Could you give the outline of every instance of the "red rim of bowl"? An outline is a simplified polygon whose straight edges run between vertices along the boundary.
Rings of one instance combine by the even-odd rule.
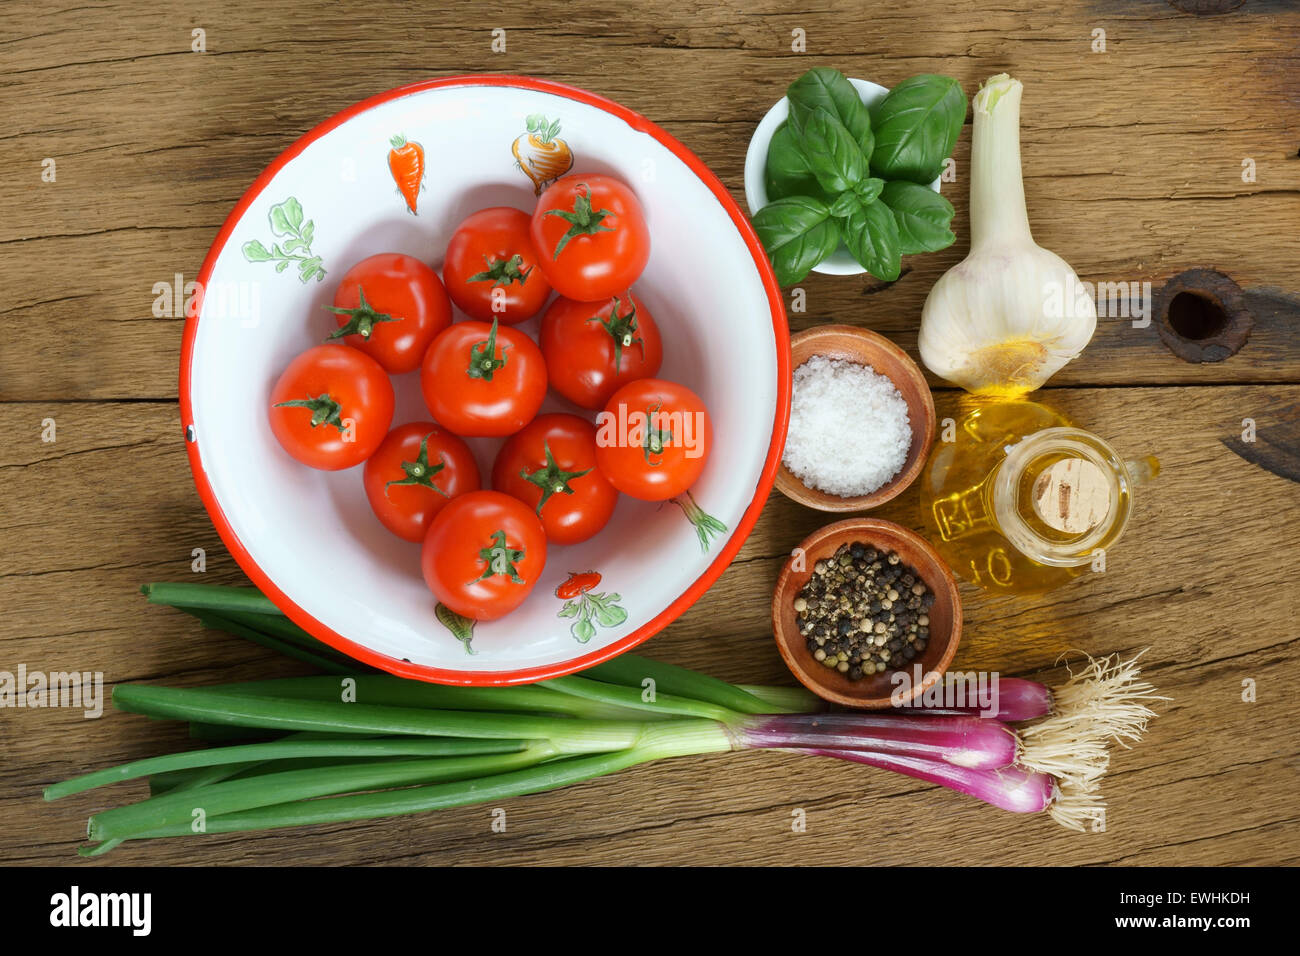
[[[199,288],[204,288],[238,221],[280,170],[310,144],[348,120],[386,102],[434,88],[487,86],[520,88],[552,94],[601,109],[654,138],[677,157],[710,189],[745,241],[766,289],[772,318],[777,360],[778,391],[771,443],[752,498],[739,523],[714,560],[688,588],[651,620],[607,647],[567,661],[525,669],[475,672],[431,667],[380,654],[342,636],[300,608],[268,578],[235,533],[218,502],[202,466],[197,440],[186,440],[188,458],[199,496],[220,536],[243,571],[262,592],[294,622],[325,643],[365,663],[400,676],[436,683],[470,685],[503,685],[528,683],[569,674],[609,659],[635,647],[667,626],[703,595],[729,565],[749,535],[770,493],[781,458],[789,419],[791,382],[788,326],[781,292],[760,241],[726,188],[699,158],[679,141],[640,114],[603,97],[565,84],[506,74],[471,74],[445,77],[408,84],[368,98],[331,117],[299,138],[262,172],[227,217],[204,259],[198,278]],[[201,309],[184,323],[179,390],[182,425],[187,436],[194,422],[189,390],[195,341]]]

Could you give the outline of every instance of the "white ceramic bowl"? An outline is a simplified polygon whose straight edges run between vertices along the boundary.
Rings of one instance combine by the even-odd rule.
[[[516,76],[447,77],[393,90],[352,107],[304,135],[262,173],[225,222],[202,267],[203,303],[183,334],[180,399],[190,461],[201,498],[224,541],[247,574],[288,616],[326,643],[388,671],[428,681],[473,684],[521,683],[570,673],[630,649],[668,624],[705,591],[735,556],[769,494],[783,446],[789,407],[789,338],[781,296],[760,243],[724,187],[690,151],[645,118],[601,97],[559,84]],[[632,184],[644,207],[653,243],[648,267],[635,288],[661,327],[666,349],[661,375],[699,392],[711,412],[715,443],[693,501],[729,528],[704,549],[681,507],[622,498],[607,529],[582,545],[551,548],[544,574],[525,604],[502,620],[478,623],[466,644],[439,614],[420,574],[420,546],[391,536],[373,517],[362,490],[361,468],[330,474],[304,467],[284,454],[269,429],[266,413],[269,389],[289,360],[336,326],[327,306],[339,279],[355,261],[382,250],[409,253],[439,266],[449,235],[466,214],[501,203],[532,211],[539,167],[552,174],[564,165],[568,150],[574,172],[609,172]],[[426,168],[414,215],[396,187],[387,159],[396,135],[423,146]],[[575,618],[557,592],[575,571],[601,576],[591,593],[619,610],[599,615],[578,596]],[[396,377],[397,423],[428,419],[415,374]],[[526,123],[537,114],[559,124],[559,148],[528,141]],[[325,277],[294,259],[280,272],[248,243],[318,259]],[[486,485],[499,441],[472,439]],[[595,635],[580,643],[572,625],[585,616],[595,624]],[[551,396],[543,410],[576,410]],[[536,319],[520,327],[536,334]]]
[[[765,181],[765,164],[771,140],[779,126],[789,117],[789,99],[783,96],[767,113],[756,128],[747,150],[744,171],[745,197],[751,216],[768,203]],[[837,250],[813,268],[813,272],[832,275],[857,275],[867,272],[853,257],[842,242]],[[888,93],[888,89],[870,81],[850,78],[864,104],[871,107]],[[936,178],[930,185],[934,191],[940,192],[940,179]]]

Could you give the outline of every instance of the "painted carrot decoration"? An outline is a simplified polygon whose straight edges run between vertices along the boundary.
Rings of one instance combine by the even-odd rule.
[[[534,182],[535,194],[540,195],[545,185],[565,174],[572,167],[574,160],[573,154],[567,143],[558,137],[561,121],[548,122],[545,116],[534,114],[526,118],[527,132],[519,136],[512,144],[512,152],[520,169]]]
[[[390,141],[392,148],[388,155],[388,164],[393,178],[411,213],[416,215],[418,195],[423,188],[423,181],[425,169],[425,155],[423,147],[418,143],[397,134]]]

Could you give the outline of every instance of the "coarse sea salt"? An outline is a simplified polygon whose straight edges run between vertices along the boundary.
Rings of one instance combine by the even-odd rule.
[[[878,374],[871,366],[823,356],[813,356],[794,371],[791,415],[784,460],[787,469],[807,485],[833,495],[848,497],[869,494],[887,483],[902,470],[911,447],[912,435],[907,403],[888,377]]]

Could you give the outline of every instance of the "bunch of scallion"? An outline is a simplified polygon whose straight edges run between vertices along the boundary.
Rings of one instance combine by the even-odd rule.
[[[1097,787],[1108,762],[1108,742],[1139,737],[1155,698],[1149,685],[1138,680],[1137,662],[1093,661],[1055,694],[1032,681],[1003,679],[999,717],[978,717],[974,712],[826,713],[820,700],[802,689],[733,685],[690,670],[626,654],[578,674],[521,687],[459,687],[423,683],[369,670],[306,634],[255,589],[186,584],[151,584],[142,589],[151,601],[185,610],[206,624],[316,665],[326,676],[277,679],[190,690],[119,684],[112,696],[117,710],[189,722],[192,735],[214,746],[135,761],[55,784],[44,792],[48,801],[125,780],[149,778],[149,798],[91,815],[84,855],[100,855],[128,840],[246,831],[392,816],[478,803],[552,790],[661,758],[759,748],[777,748],[859,762],[933,782],[1015,812],[1045,811],[1077,830],[1101,813]]]

